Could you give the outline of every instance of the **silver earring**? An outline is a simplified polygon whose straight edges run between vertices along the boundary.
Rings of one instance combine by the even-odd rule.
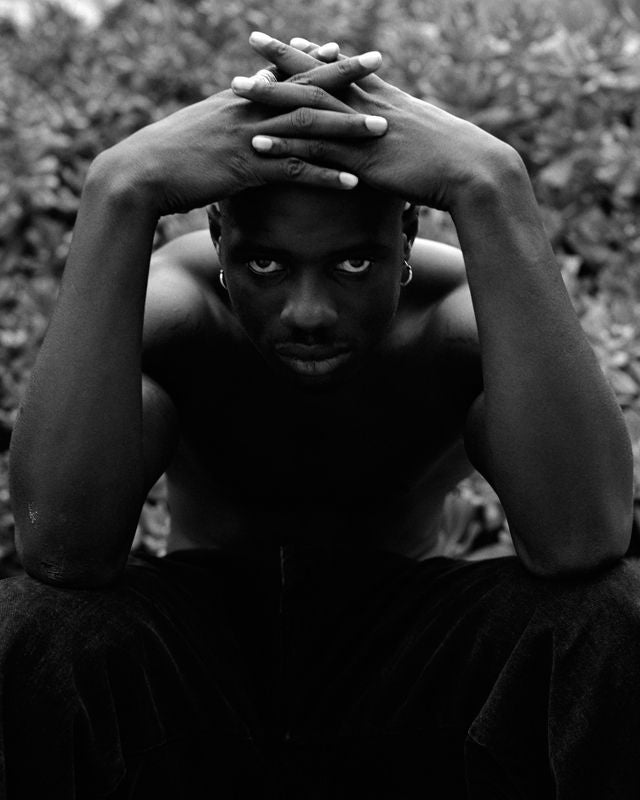
[[[411,281],[413,277],[413,271],[411,265],[404,259],[404,265],[407,270],[407,277],[403,280],[401,280],[400,285],[403,287],[407,286]]]
[[[228,288],[225,280],[224,271],[223,269],[220,269],[219,274],[219,279],[220,283],[224,289],[228,291]]]

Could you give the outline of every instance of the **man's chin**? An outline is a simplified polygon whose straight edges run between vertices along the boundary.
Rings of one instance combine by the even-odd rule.
[[[286,378],[290,383],[309,390],[326,390],[342,385],[357,372],[357,365],[354,351],[346,351],[320,358],[302,358],[296,355],[277,353],[269,360],[277,370],[278,374]]]

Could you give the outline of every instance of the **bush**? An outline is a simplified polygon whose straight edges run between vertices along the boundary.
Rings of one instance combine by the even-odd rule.
[[[318,0],[311,9],[284,0],[216,2],[145,2],[126,0],[107,12],[100,28],[89,29],[56,5],[38,4],[34,24],[20,29],[7,20],[0,25],[0,253],[0,355],[4,365],[0,385],[0,519],[0,557],[11,550],[12,526],[6,484],[6,451],[17,408],[52,307],[68,249],[84,176],[95,155],[141,126],[229,85],[234,74],[251,74],[260,64],[246,44],[251,29],[263,29],[285,40],[298,34],[317,41],[338,40],[347,53],[379,48],[386,55],[382,75],[410,91],[477,123],[517,148],[529,169],[548,231],[583,323],[622,405],[640,465],[640,337],[637,328],[640,294],[638,208],[640,201],[640,76],[636,67],[640,52],[640,1],[573,0],[458,0],[444,5],[436,0]],[[426,210],[422,218],[422,233],[455,242],[455,231],[445,215]],[[473,506],[476,522],[495,501],[488,490],[475,479],[459,493]],[[163,219],[156,244],[204,221],[201,215]]]

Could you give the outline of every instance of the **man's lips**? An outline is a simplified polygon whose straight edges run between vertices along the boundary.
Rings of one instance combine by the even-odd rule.
[[[308,377],[318,377],[330,374],[349,360],[352,352],[346,347],[331,347],[315,345],[282,344],[284,345],[276,345],[276,352],[282,362],[297,374]]]

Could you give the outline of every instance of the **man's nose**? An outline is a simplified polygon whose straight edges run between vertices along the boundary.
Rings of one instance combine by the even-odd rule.
[[[311,276],[304,275],[297,278],[292,284],[281,313],[281,322],[289,328],[307,332],[324,328],[329,328],[335,324],[338,318],[337,310],[330,294],[320,281]]]

